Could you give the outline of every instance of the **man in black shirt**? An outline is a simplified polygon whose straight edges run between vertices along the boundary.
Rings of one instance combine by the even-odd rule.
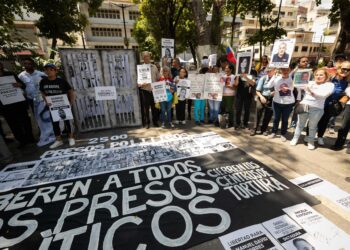
[[[48,77],[41,80],[40,85],[40,90],[44,99],[48,106],[52,105],[47,101],[46,97],[49,96],[62,95],[66,94],[71,105],[73,104],[75,97],[74,91],[68,82],[61,78],[57,78],[57,69],[55,65],[49,63],[44,66],[44,70]],[[61,130],[59,126],[59,121],[55,122],[52,122],[53,127],[56,138],[56,141],[49,148],[53,149],[63,145],[61,134]],[[64,120],[65,127],[69,136],[69,145],[74,147],[75,143],[73,131],[73,125],[72,120]]]

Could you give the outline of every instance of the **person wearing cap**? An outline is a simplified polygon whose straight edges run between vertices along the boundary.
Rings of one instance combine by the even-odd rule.
[[[71,105],[74,103],[75,95],[74,91],[68,82],[61,78],[57,78],[57,68],[55,64],[49,63],[44,66],[45,71],[47,78],[42,79],[40,82],[40,90],[43,98],[48,106],[52,105],[46,99],[47,96],[63,95],[66,94]],[[52,121],[52,124],[56,140],[50,147],[50,149],[53,149],[63,145],[61,134],[61,130],[59,125],[59,121],[55,122]],[[73,124],[72,120],[64,120],[65,127],[67,132],[69,136],[69,146],[74,146],[75,144],[74,136],[73,131]]]
[[[32,129],[31,121],[28,115],[28,105],[26,101],[22,101],[4,105],[0,100],[0,113],[2,113],[12,132],[16,140],[20,143],[19,148],[21,148],[28,144],[36,142],[33,136]],[[6,71],[2,63],[0,63],[0,77],[7,76],[13,76],[16,82],[12,83],[15,88],[20,88],[25,90],[25,85],[17,76],[17,75],[12,72]]]
[[[256,102],[255,127],[252,131],[250,135],[253,136],[256,134],[259,128],[261,119],[263,116],[263,120],[260,129],[260,133],[266,136],[268,135],[267,128],[273,114],[272,105],[273,92],[273,88],[267,88],[266,85],[275,73],[275,69],[267,67],[265,70],[265,75],[260,78],[257,85],[256,90],[256,94],[257,98]]]

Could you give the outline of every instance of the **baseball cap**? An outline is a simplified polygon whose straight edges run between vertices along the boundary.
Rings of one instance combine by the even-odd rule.
[[[55,64],[51,63],[48,63],[44,65],[44,68],[49,68],[56,69],[57,68]]]

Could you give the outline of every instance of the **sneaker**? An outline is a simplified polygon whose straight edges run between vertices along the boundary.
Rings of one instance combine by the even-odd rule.
[[[186,121],[184,120],[180,122],[182,123],[181,124],[185,125],[186,123]]]
[[[330,135],[331,134],[335,134],[335,132],[334,127],[330,127],[329,130]]]
[[[335,151],[339,151],[343,149],[343,146],[334,145],[330,147],[330,149]]]
[[[263,133],[264,136],[268,136],[268,132],[266,131],[264,132]]]
[[[317,141],[319,145],[323,145],[321,146],[325,145],[324,141],[322,137],[318,137]]]
[[[306,135],[303,140],[304,140],[305,143],[308,143],[309,141],[308,137]]]
[[[163,122],[161,126],[161,128],[165,128],[165,123]]]
[[[48,148],[53,149],[54,149],[62,145],[63,145],[63,141],[59,140],[57,140]]]
[[[282,136],[280,137],[282,142],[286,142],[287,140],[287,139],[284,135],[280,135]]]
[[[297,138],[293,138],[290,142],[291,147],[292,146],[296,146],[298,142],[298,139]]]
[[[172,123],[170,123],[170,127],[173,128],[174,128],[174,124]]]
[[[315,147],[314,142],[308,142],[308,149],[311,150],[315,150]]]
[[[276,133],[271,133],[269,136],[270,139],[272,139],[276,137]]]
[[[75,139],[73,138],[68,138],[69,144],[69,146],[74,146],[75,144]]]

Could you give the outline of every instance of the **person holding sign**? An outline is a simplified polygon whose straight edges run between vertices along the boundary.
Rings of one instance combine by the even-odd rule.
[[[327,82],[329,78],[328,72],[324,69],[319,69],[314,72],[315,81],[310,81],[305,89],[305,95],[303,99],[299,105],[302,105],[304,112],[298,114],[298,121],[294,136],[289,145],[295,146],[308,119],[309,122],[309,127],[308,148],[310,150],[315,150],[314,141],[317,129],[317,125],[322,116],[324,112],[324,103],[326,99],[334,90],[334,86],[331,82]]]
[[[224,82],[223,95],[223,97],[221,105],[221,112],[224,113],[228,113],[229,115],[229,122],[228,127],[232,127],[233,125],[234,119],[233,108],[235,92],[234,85],[234,81],[235,77],[236,76],[231,73],[235,70],[234,69],[233,65],[227,65],[225,68],[225,73],[226,75],[222,77],[221,78],[220,80]]]
[[[20,143],[19,148],[23,148],[26,144],[35,143],[35,140],[33,136],[32,131],[31,121],[29,117],[27,112],[28,106],[23,95],[21,94],[17,95],[17,88],[25,89],[25,85],[13,72],[5,71],[2,63],[0,63],[0,81],[5,83],[0,85],[1,98],[0,103],[0,111],[3,115],[17,141]],[[12,98],[2,94],[3,91],[7,93],[9,92],[13,93]],[[4,84],[9,81],[10,84]],[[12,85],[9,89],[8,85]],[[3,89],[5,85],[7,89]]]
[[[51,106],[53,103],[49,103],[46,97],[49,96],[63,95],[67,95],[71,106],[74,103],[75,95],[74,91],[68,82],[61,78],[57,78],[57,69],[55,64],[49,63],[44,66],[45,73],[46,73],[48,77],[40,81],[40,90],[43,97],[45,101],[47,106]],[[61,134],[61,130],[59,125],[59,121],[52,121],[53,129],[56,137],[56,141],[50,146],[50,149],[53,149],[63,145]],[[65,127],[67,132],[69,136],[69,146],[74,146],[75,144],[74,136],[73,131],[73,124],[72,120],[64,120]],[[58,113],[61,117],[64,115],[62,111]]]
[[[176,92],[176,86],[173,82],[173,80],[170,75],[170,68],[166,66],[164,67],[163,68],[163,74],[160,78],[159,80],[161,81],[165,81],[166,87],[167,101],[160,102],[161,112],[161,116],[162,128],[166,127],[165,126],[165,121],[167,120],[171,128],[175,128],[172,122],[171,110],[174,92]]]
[[[186,69],[185,68],[181,68],[179,71],[179,75],[174,78],[174,81],[177,87],[178,91],[178,102],[176,105],[176,113],[177,123],[184,124],[186,124],[185,117],[186,102],[186,98],[187,86],[178,86],[182,83],[179,84],[180,81],[185,79],[188,77],[188,73]]]

